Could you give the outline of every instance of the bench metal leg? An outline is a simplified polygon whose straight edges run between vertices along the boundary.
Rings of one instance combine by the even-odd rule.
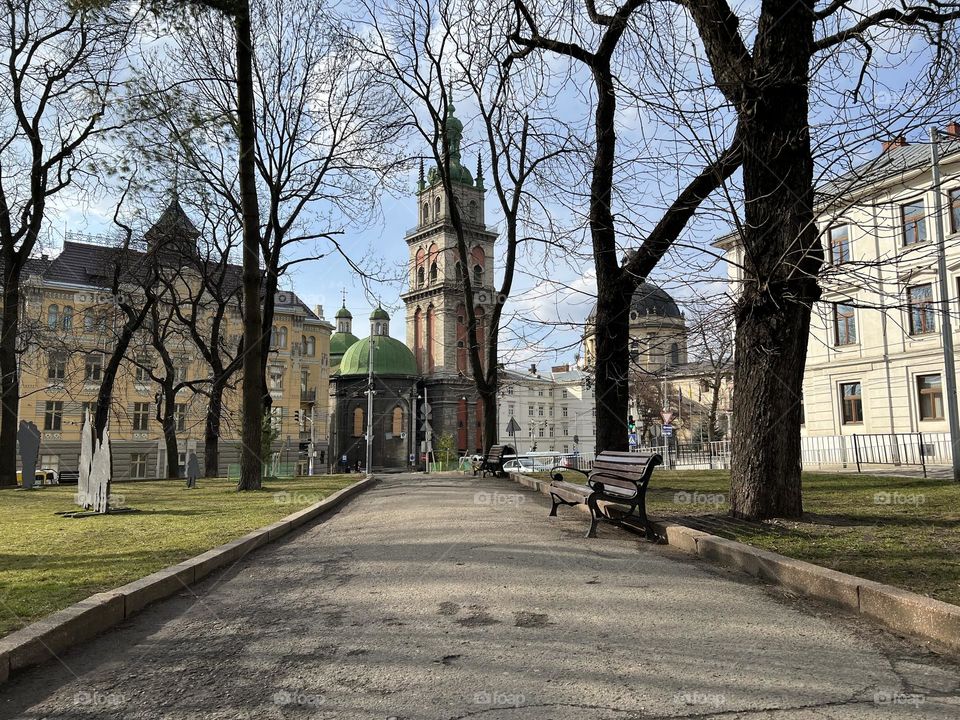
[[[549,516],[552,517],[557,517],[557,506],[562,505],[574,507],[582,503],[576,502],[570,502],[565,500],[551,492],[552,506]]]
[[[587,499],[587,504],[591,513],[591,524],[586,536],[588,538],[597,538],[597,527],[603,516],[601,512],[595,495],[591,494]]]

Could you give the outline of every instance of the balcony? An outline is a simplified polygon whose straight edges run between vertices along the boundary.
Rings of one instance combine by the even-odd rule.
[[[300,403],[316,403],[316,389],[309,390],[305,390],[301,389],[300,396]]]

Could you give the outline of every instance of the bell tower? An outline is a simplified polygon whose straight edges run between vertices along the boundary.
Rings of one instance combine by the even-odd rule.
[[[487,336],[487,324],[494,299],[494,269],[493,256],[496,234],[486,229],[484,207],[484,188],[479,159],[476,180],[462,164],[460,146],[464,126],[454,114],[455,107],[450,103],[445,123],[447,138],[446,156],[454,198],[464,224],[468,261],[463,267],[457,248],[457,237],[450,218],[450,208],[437,167],[432,167],[425,179],[422,164],[417,188],[418,224],[405,235],[410,254],[408,289],[402,296],[406,306],[407,343],[415,356],[419,373],[425,377],[442,376],[471,376],[467,350],[467,317],[463,293],[463,275],[469,273],[473,285],[479,344],[485,348]]]

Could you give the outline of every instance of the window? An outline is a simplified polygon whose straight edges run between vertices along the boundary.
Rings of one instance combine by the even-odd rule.
[[[834,304],[835,346],[853,345],[857,343],[857,337],[855,311],[852,306],[841,304]]]
[[[282,391],[283,387],[283,368],[274,366],[270,368],[269,375],[269,380],[270,390],[275,391]]]
[[[174,372],[174,382],[178,383],[187,381],[189,376],[189,367],[187,361],[175,361],[176,363],[173,368]]]
[[[903,227],[903,244],[906,246],[926,241],[925,206],[923,198],[916,201],[902,206],[901,212]]]
[[[455,280],[457,284],[462,283],[463,277],[462,267],[459,261],[455,265]]]
[[[300,392],[305,394],[308,390],[309,386],[309,370],[301,370]]]
[[[353,420],[353,437],[360,437],[364,435],[364,411],[360,406],[354,409]]]
[[[148,366],[149,360],[140,360],[141,365],[138,364],[135,369],[135,383],[141,385],[149,384],[150,380],[150,370]]]
[[[315,336],[308,336],[306,339],[306,355],[310,357],[314,357],[316,353],[316,341]]]
[[[562,389],[561,394],[562,399],[567,399],[568,397],[568,390],[566,389]]]
[[[423,267],[419,267],[417,270],[417,283],[420,288],[424,287],[425,283],[425,272]]]
[[[147,475],[147,467],[148,453],[138,452],[130,454],[130,474],[131,478],[145,478]]]
[[[430,279],[431,283],[437,282],[438,277],[438,268],[436,262],[433,262],[430,267]]]
[[[534,414],[534,407],[531,403],[529,406],[528,404],[528,416],[533,418]]]
[[[51,352],[48,357],[48,380],[58,382],[62,382],[65,377],[67,358],[66,354],[61,352]]]
[[[429,203],[423,203],[422,210],[422,221],[425,225],[429,220]]]
[[[145,402],[134,402],[133,417],[133,430],[142,432],[148,430],[150,407],[149,403]]]
[[[849,232],[849,227],[845,225],[831,227],[828,231],[829,258],[830,264],[837,265],[848,262],[851,258]]]
[[[478,264],[474,266],[473,271],[473,284],[479,286],[483,285],[483,270],[482,266]]]
[[[538,406],[538,416],[540,417],[544,417],[545,411],[545,406],[541,404],[541,405]]]
[[[917,385],[919,412],[920,420],[944,420],[944,414],[942,387],[940,374],[917,375]]]
[[[101,381],[102,375],[103,356],[99,353],[91,353],[86,356],[85,363],[85,382],[90,383],[97,383]]]
[[[63,401],[45,401],[44,424],[44,431],[60,431],[62,428]]]
[[[271,347],[278,349],[285,349],[287,346],[287,329],[283,326],[278,328],[273,328],[271,335]]]
[[[907,292],[909,315],[909,327],[911,336],[936,332],[936,322],[933,304],[932,285],[925,284],[907,288]]]
[[[62,316],[62,329],[65,331],[71,331],[73,328],[73,306],[64,306]]]
[[[514,387],[512,386],[508,386],[507,391],[507,395],[514,395]]]
[[[95,329],[96,319],[94,311],[90,309],[84,310],[84,330],[92,332]]]
[[[949,191],[949,203],[950,229],[951,233],[956,233],[960,232],[960,188]]]
[[[861,424],[863,420],[862,405],[861,382],[852,382],[850,383],[840,383],[840,388],[843,424]]]
[[[89,412],[92,421],[95,417],[97,412],[97,407],[98,403],[95,401],[90,401],[88,402],[83,402],[82,407],[81,414],[82,420],[81,422],[85,420],[87,413]]]
[[[187,428],[187,405],[182,403],[177,403],[175,406],[175,419],[177,432],[185,432]]]
[[[270,407],[270,428],[276,433],[281,433],[283,426],[284,407]]]
[[[434,215],[435,219],[440,216],[441,208],[441,201],[439,197],[436,197],[434,203]]]
[[[539,438],[543,438],[545,435],[545,428],[542,426],[540,426],[537,433]]]
[[[394,408],[392,416],[392,434],[395,436],[399,436],[403,431],[403,411],[401,407],[398,406]]]
[[[538,396],[543,398],[544,394],[543,388],[538,388]]]
[[[561,407],[561,417],[565,418],[568,417],[568,406],[564,405],[562,406]]]
[[[554,425],[550,425],[549,428],[549,437],[553,438],[555,433],[555,430]]]
[[[59,316],[59,307],[55,304],[51,304],[48,308],[48,315],[47,320],[48,328],[52,330],[56,330],[58,326]]]
[[[512,418],[515,414],[515,404],[513,403],[508,403],[508,416]]]

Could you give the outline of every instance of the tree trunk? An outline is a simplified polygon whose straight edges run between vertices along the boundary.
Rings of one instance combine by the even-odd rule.
[[[717,434],[717,419],[722,379],[722,375],[718,374],[714,376],[712,389],[711,402],[708,415],[708,441],[713,443]]]
[[[256,137],[254,105],[253,57],[249,1],[240,0],[233,23],[236,31],[237,89],[239,134],[239,179],[243,220],[243,250],[244,356],[243,363],[241,469],[237,489],[241,491],[260,489],[263,471],[260,453],[262,433],[263,396],[264,392],[261,365],[261,350],[263,339],[260,293],[261,278],[259,265],[260,253],[260,228],[255,169]]]
[[[212,478],[219,477],[219,442],[224,385],[216,380],[211,388],[206,417],[204,445],[205,465],[204,473],[205,477]]]
[[[590,191],[589,221],[597,276],[597,300],[594,329],[596,342],[595,376],[596,430],[596,452],[628,450],[628,441],[626,425],[629,407],[629,315],[630,293],[624,280],[619,261],[611,202],[616,149],[615,126],[616,96],[609,65],[593,68],[598,95],[594,121],[596,144]]]
[[[731,488],[731,515],[760,520],[775,517],[798,518],[802,514],[800,460],[800,402],[812,304],[820,297],[817,276],[823,259],[813,215],[813,166],[808,125],[808,77],[813,38],[812,14],[806,3],[778,0],[767,11],[777,22],[761,23],[754,55],[754,86],[747,86],[747,97],[752,111],[745,120],[743,175],[745,203],[743,279],[742,292],[735,309],[736,326]]]
[[[7,265],[3,288],[2,334],[0,340],[0,396],[2,402],[0,414],[0,487],[17,485],[16,474],[17,441],[19,398],[19,380],[17,364],[17,341],[19,332],[20,289],[21,271],[9,254],[5,252]]]
[[[497,426],[497,393],[496,384],[479,389],[479,398],[482,404],[483,410],[483,417],[481,453],[486,456],[490,448],[497,440],[498,427]]]
[[[180,455],[177,446],[177,397],[172,388],[163,388],[163,419],[160,424],[163,429],[163,442],[167,456],[167,478],[172,480],[180,477]]]

